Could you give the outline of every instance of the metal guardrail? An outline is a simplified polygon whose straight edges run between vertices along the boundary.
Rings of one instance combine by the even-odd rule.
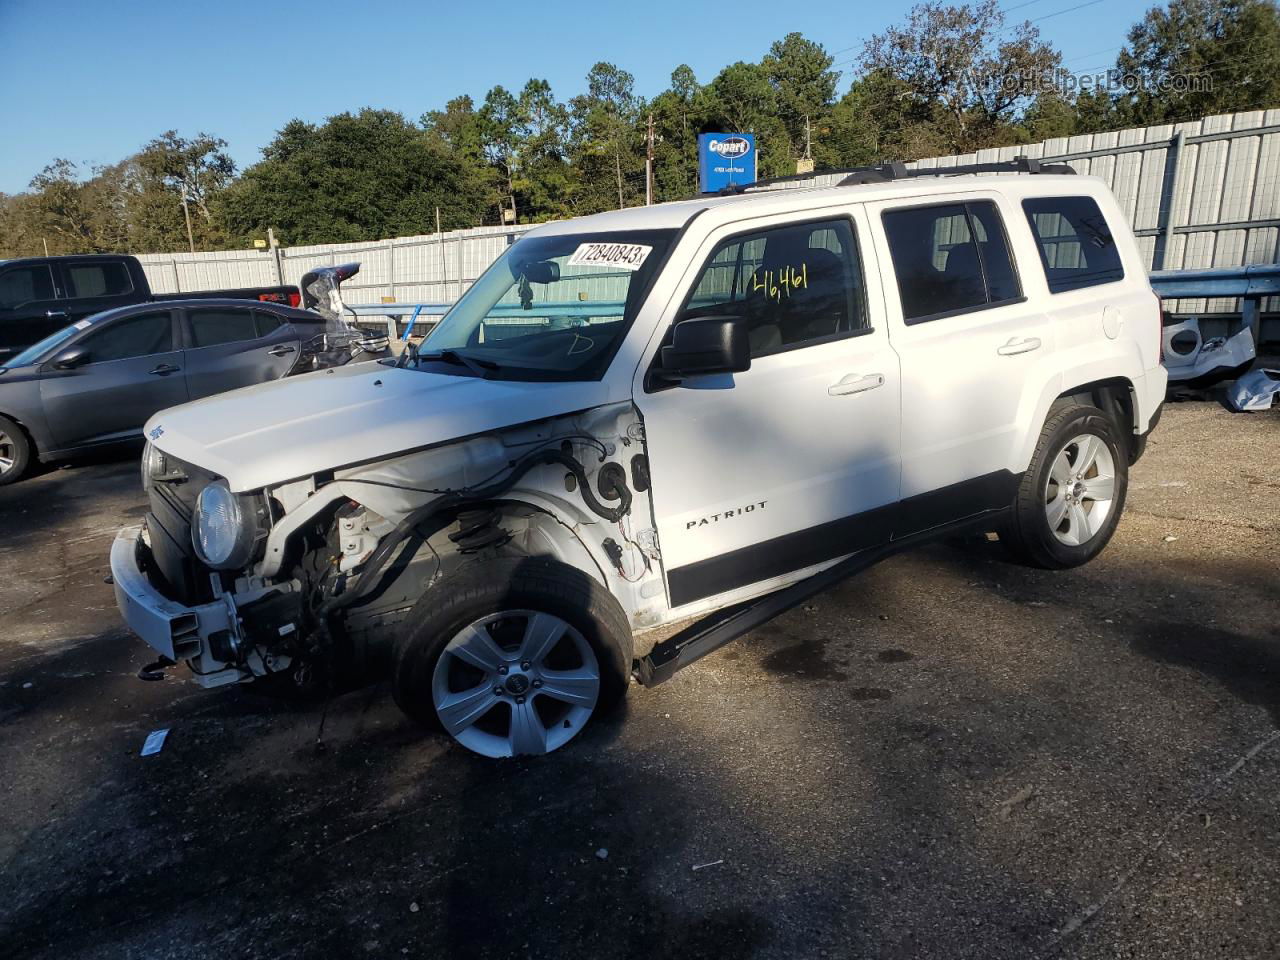
[[[1150,273],[1150,281],[1153,289],[1161,299],[1240,298],[1242,324],[1250,328],[1255,345],[1262,342],[1261,302],[1264,297],[1280,295],[1280,264],[1259,264],[1236,267],[1195,270],[1158,271]]]

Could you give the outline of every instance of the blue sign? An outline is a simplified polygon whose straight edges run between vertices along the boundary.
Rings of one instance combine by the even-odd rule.
[[[755,136],[751,134],[726,133],[699,134],[698,144],[700,192],[705,193],[715,193],[732,185],[747,185],[757,180],[756,147]]]

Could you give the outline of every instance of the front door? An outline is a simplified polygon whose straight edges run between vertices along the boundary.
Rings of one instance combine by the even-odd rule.
[[[739,316],[748,324],[752,349],[751,369],[741,373],[693,378],[672,386],[642,376],[635,394],[643,419],[653,482],[654,510],[671,606],[693,605],[768,581],[784,582],[787,576],[887,539],[899,488],[899,367],[884,325],[881,299],[866,296],[861,222],[850,214],[800,222],[772,217],[748,232],[713,234],[701,250],[701,267],[673,320],[712,315]]]
[[[139,436],[144,423],[157,411],[186,402],[188,398],[182,365],[182,352],[175,349],[171,311],[158,310],[113,320],[67,346],[84,348],[88,354],[87,362],[70,370],[58,370],[49,364],[43,372],[41,393],[47,420],[58,450]]]

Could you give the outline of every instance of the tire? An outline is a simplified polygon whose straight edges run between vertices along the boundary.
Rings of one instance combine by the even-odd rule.
[[[1066,400],[1052,408],[1044,426],[1028,471],[1024,474],[1008,520],[1000,532],[1001,539],[1018,561],[1048,569],[1064,569],[1084,564],[1099,554],[1111,539],[1123,510],[1127,489],[1128,449],[1114,421],[1098,408]]]
[[[0,486],[15,482],[25,476],[31,464],[32,451],[30,441],[21,427],[13,421],[5,417],[0,417]]]
[[[392,678],[395,701],[409,717],[448,734],[466,748],[485,756],[500,757],[549,753],[573,739],[591,718],[616,706],[625,695],[632,665],[633,639],[624,611],[605,587],[581,571],[550,559],[522,557],[477,560],[427,590],[404,623],[394,656]]]

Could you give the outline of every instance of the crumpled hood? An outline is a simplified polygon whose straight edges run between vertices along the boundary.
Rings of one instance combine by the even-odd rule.
[[[374,362],[363,362],[248,387],[156,413],[146,425],[146,435],[161,451],[224,477],[233,491],[247,491],[488,431],[593,407],[605,402],[605,389],[600,382],[524,383],[431,373]]]

